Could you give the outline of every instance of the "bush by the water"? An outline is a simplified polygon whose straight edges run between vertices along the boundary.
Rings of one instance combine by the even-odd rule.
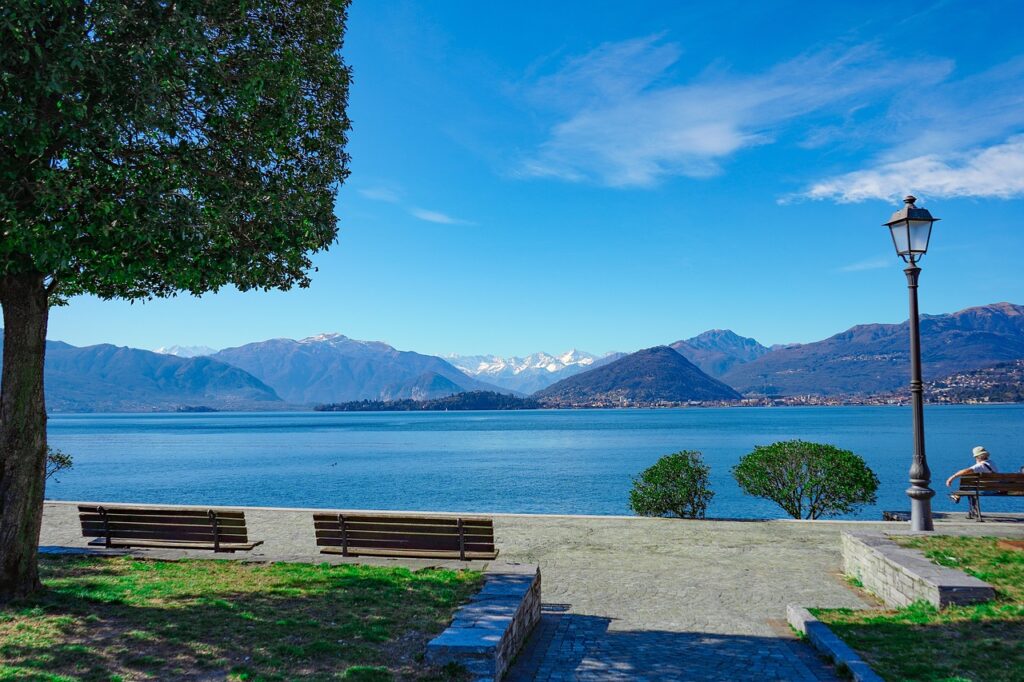
[[[704,518],[708,502],[715,496],[709,485],[709,467],[703,463],[701,453],[696,451],[682,451],[664,456],[634,479],[630,497],[630,507],[637,514],[643,516],[674,516],[682,518]]]
[[[754,451],[744,456],[733,469],[733,475],[742,490],[748,494],[773,501],[794,518],[814,519],[826,516],[852,512],[863,505],[875,503],[879,480],[861,457],[850,451],[824,444],[793,440],[755,447]]]

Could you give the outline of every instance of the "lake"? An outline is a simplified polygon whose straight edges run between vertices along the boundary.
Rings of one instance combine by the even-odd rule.
[[[707,516],[745,518],[785,516],[773,503],[744,495],[733,481],[729,469],[754,446],[794,438],[830,443],[861,454],[882,480],[877,503],[852,517],[878,520],[882,509],[910,509],[905,492],[912,450],[910,409],[901,407],[785,407],[765,408],[398,413],[57,414],[49,417],[50,444],[73,455],[75,467],[47,484],[48,499],[121,502],[413,510],[587,514],[627,514],[631,478],[663,455],[682,449],[701,450],[710,468],[715,495]],[[972,462],[971,447],[984,444],[1001,471],[1017,471],[1024,463],[1024,405],[927,406],[925,420],[935,510],[966,510],[966,502],[954,506],[945,494],[944,478]],[[984,510],[1020,510],[1020,498],[985,500]]]

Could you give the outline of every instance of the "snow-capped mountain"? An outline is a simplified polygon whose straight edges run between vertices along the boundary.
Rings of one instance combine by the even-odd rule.
[[[544,388],[562,379],[610,362],[622,356],[622,353],[609,353],[601,356],[574,349],[558,355],[540,352],[523,357],[514,357],[504,358],[494,355],[463,356],[452,354],[444,358],[468,375],[505,388],[528,394]]]
[[[171,345],[158,348],[152,352],[165,355],[172,355],[184,358],[191,358],[211,355],[217,352],[217,349],[212,348],[205,346],[191,346]]]

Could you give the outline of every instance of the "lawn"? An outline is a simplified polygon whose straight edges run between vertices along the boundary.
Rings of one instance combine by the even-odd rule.
[[[41,558],[44,591],[29,601],[0,607],[0,680],[99,681],[158,679],[227,680],[435,680],[460,679],[459,670],[430,670],[420,662],[427,640],[445,628],[455,609],[479,588],[483,577],[477,572],[372,567],[355,565],[245,564],[234,561],[195,560],[175,562],[75,556]]]
[[[996,538],[937,537],[892,538],[904,546],[919,549],[936,563],[960,569],[989,583],[997,590],[995,601],[969,606],[953,606],[939,611],[929,604],[919,603],[900,609],[883,611],[861,611],[846,609],[821,609],[812,611],[858,652],[885,680],[974,681],[1024,681],[1024,552],[998,548]]]

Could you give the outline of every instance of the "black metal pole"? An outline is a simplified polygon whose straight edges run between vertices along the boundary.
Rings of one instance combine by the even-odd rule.
[[[910,306],[910,314],[908,325],[910,330],[911,394],[914,448],[913,460],[909,475],[911,485],[906,492],[911,499],[911,531],[934,531],[930,501],[935,493],[927,486],[930,482],[930,471],[926,460],[923,413],[923,391],[918,303],[918,282],[920,270],[912,258],[904,271],[907,277]]]

